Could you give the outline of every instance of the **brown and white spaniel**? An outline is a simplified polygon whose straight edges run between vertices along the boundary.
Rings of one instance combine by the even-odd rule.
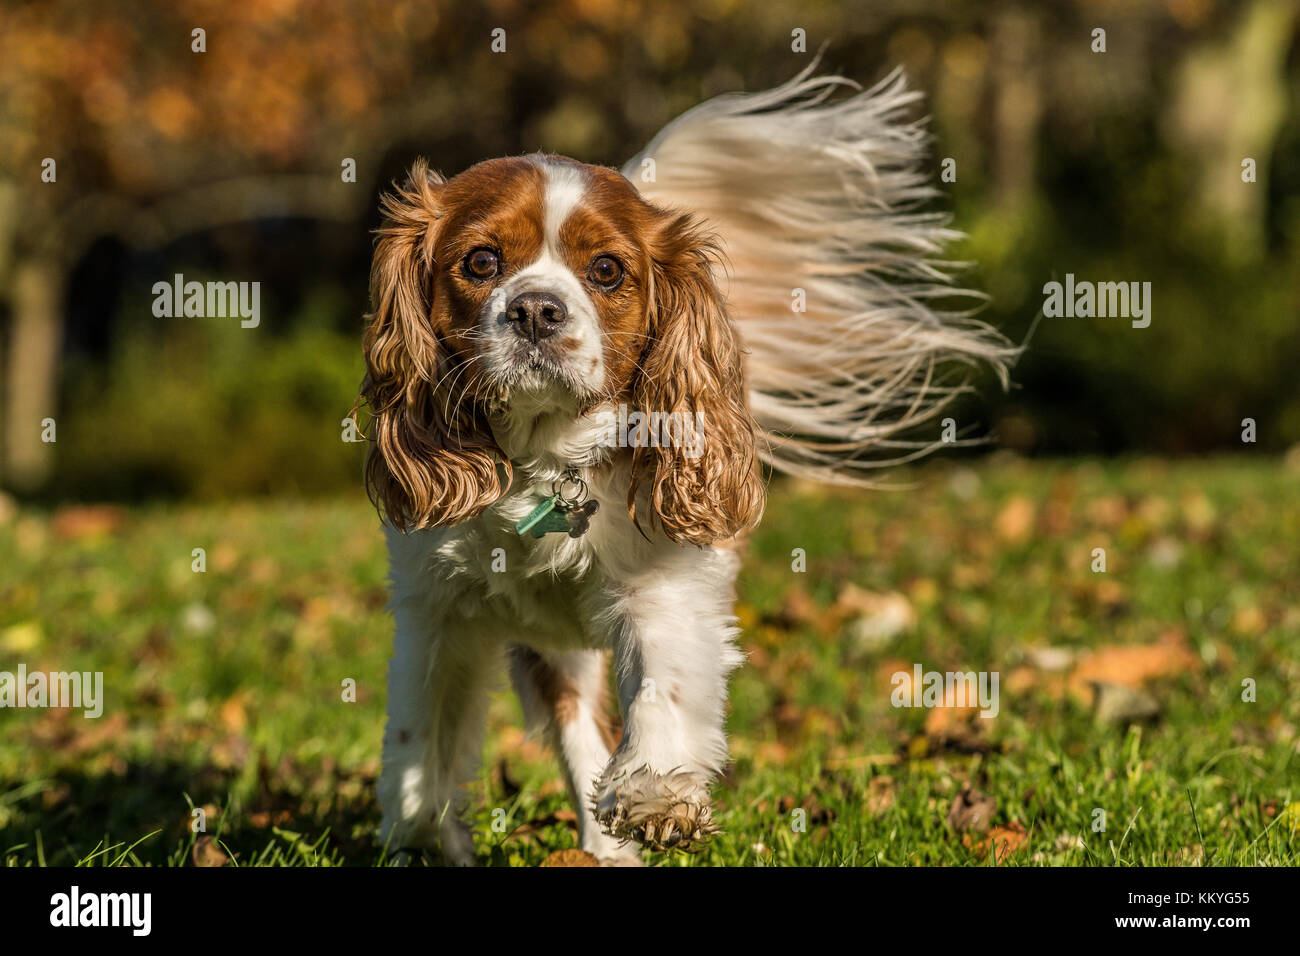
[[[762,464],[827,481],[862,481],[863,469],[910,454],[917,426],[933,418],[961,386],[935,374],[945,363],[987,363],[1003,373],[1013,353],[998,335],[965,312],[939,309],[938,297],[953,294],[945,264],[932,259],[951,237],[942,215],[917,210],[934,193],[922,168],[925,133],[906,117],[917,98],[896,74],[866,92],[807,71],[776,90],[712,99],[671,123],[621,171],[543,154],[488,160],[446,180],[417,161],[405,183],[385,199],[374,259],[363,393],[372,419],[366,482],[386,521],[397,635],[390,668],[382,779],[383,838],[393,850],[438,845],[456,863],[475,859],[459,786],[476,774],[490,688],[507,668],[530,724],[548,731],[578,809],[580,845],[606,863],[638,863],[640,847],[687,847],[715,831],[708,788],[727,760],[724,720],[728,674],[741,663],[732,592],[743,541],[764,510]],[[613,654],[621,731],[607,702],[608,655]]]

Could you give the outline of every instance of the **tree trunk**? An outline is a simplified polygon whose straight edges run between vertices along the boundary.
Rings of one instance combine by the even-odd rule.
[[[33,490],[48,478],[53,462],[53,445],[42,440],[43,420],[56,418],[58,382],[58,360],[62,339],[64,276],[62,267],[54,260],[28,260],[15,263],[12,273],[11,326],[4,371],[4,452],[0,470],[7,485],[20,490]]]

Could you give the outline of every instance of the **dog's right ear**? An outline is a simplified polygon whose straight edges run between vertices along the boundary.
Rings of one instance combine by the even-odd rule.
[[[421,160],[416,161],[405,184],[382,198],[383,223],[378,230],[370,281],[371,313],[364,338],[366,373],[361,392],[371,416],[371,444],[365,466],[366,486],[372,500],[394,526],[404,530],[434,525],[451,525],[475,516],[504,493],[510,482],[509,465],[471,406],[461,407],[439,391],[458,359],[448,349],[437,325],[432,272],[442,210],[440,201],[444,180]],[[504,476],[498,473],[498,462],[504,463]]]

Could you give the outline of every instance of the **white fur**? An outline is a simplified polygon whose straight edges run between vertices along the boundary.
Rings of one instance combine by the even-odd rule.
[[[623,507],[629,476],[624,452],[602,482],[587,472],[592,496],[603,504],[586,535],[577,539],[556,533],[537,539],[516,535],[513,525],[549,493],[552,474],[542,466],[476,519],[455,527],[400,533],[387,528],[392,574],[392,608],[397,624],[396,646],[389,676],[389,710],[380,793],[385,816],[383,835],[391,850],[437,843],[457,862],[472,863],[474,845],[456,812],[462,805],[459,784],[474,777],[486,701],[511,643],[530,647],[571,678],[583,694],[578,721],[559,729],[560,757],[582,806],[581,846],[607,862],[635,862],[635,850],[604,834],[592,813],[592,805],[610,810],[618,805],[617,790],[627,777],[645,769],[666,779],[676,771],[696,782],[696,799],[707,802],[707,786],[728,759],[723,727],[727,674],[741,662],[732,607],[738,558],[731,550],[681,547],[654,533],[648,541],[635,531]],[[611,756],[595,731],[599,682],[586,651],[612,649],[618,673],[618,698],[626,723],[623,741]],[[595,445],[598,429],[588,429],[590,445],[576,445],[590,415],[570,431],[537,430],[583,461],[600,461],[605,450]],[[520,457],[538,463],[556,459],[556,447],[528,444]],[[526,685],[519,691],[534,722],[539,717]],[[504,571],[493,571],[493,561],[504,558]]]
[[[972,318],[972,310],[944,311],[935,302],[950,295],[978,301],[978,294],[949,287],[952,265],[932,258],[960,234],[946,228],[947,216],[916,209],[935,194],[925,162],[926,136],[921,124],[905,118],[920,98],[896,71],[871,89],[834,100],[840,90],[860,88],[842,77],[812,75],[815,63],[786,84],[763,93],[723,95],[701,104],[669,124],[622,171],[649,199],[699,214],[718,232],[727,254],[729,275],[718,276],[749,355],[750,401],[765,438],[762,458],[783,471],[832,482],[864,483],[863,471],[916,456],[938,444],[911,431],[939,414],[967,386],[944,372],[985,363],[1003,380],[1016,353],[996,331]],[[807,312],[792,310],[794,289],[806,292]],[[643,159],[654,159],[655,181],[641,181]]]

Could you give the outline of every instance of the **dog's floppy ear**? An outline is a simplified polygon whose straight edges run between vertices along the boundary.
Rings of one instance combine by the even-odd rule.
[[[720,258],[716,239],[690,215],[664,215],[650,249],[649,335],[631,395],[638,411],[674,422],[678,433],[693,428],[691,442],[667,442],[635,448],[628,506],[634,520],[637,494],[643,478],[648,480],[650,505],[669,539],[705,546],[752,528],[762,516],[764,489],[758,465],[755,424],[748,406],[741,345],[712,274]]]
[[[457,362],[436,323],[432,272],[441,210],[439,200],[444,181],[420,160],[415,163],[406,184],[382,198],[383,219],[373,257],[370,285],[372,309],[364,339],[366,375],[361,392],[371,414],[371,444],[365,466],[366,486],[372,500],[394,526],[404,530],[434,525],[451,525],[472,517],[499,498],[509,484],[509,466],[475,409],[444,392]]]

